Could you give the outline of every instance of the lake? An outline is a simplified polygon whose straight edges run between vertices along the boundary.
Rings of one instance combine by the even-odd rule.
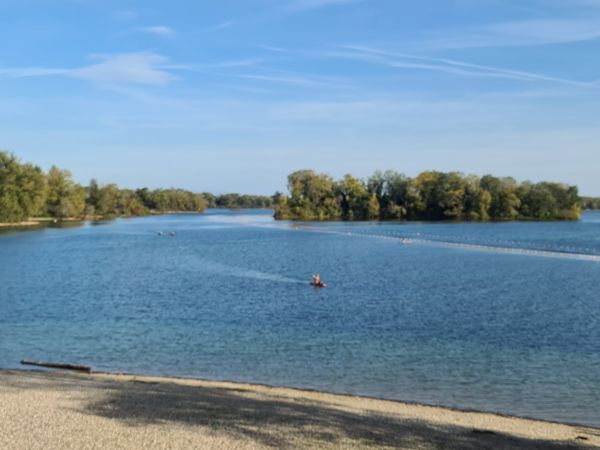
[[[21,358],[93,365],[94,369],[261,383],[356,394],[600,426],[600,213],[586,213],[580,222],[518,223],[274,223],[270,211],[209,211],[202,215],[175,215],[121,220],[78,227],[1,232],[0,239],[0,368],[18,368]],[[310,277],[316,270],[329,285],[325,290],[309,286]]]

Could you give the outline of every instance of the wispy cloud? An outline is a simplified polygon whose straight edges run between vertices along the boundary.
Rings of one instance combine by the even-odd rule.
[[[79,68],[72,69],[58,68],[41,68],[37,67],[23,68],[0,68],[0,76],[16,78],[58,76],[63,76],[103,83],[114,83],[156,85],[164,85],[175,79],[166,67],[167,59],[160,55],[150,52],[140,52],[138,53],[128,53],[113,55],[92,55],[93,59],[99,61],[93,64]]]
[[[283,53],[287,52],[287,50],[283,48],[270,45],[258,45],[257,47],[264,50],[271,51],[269,52]]]
[[[171,38],[175,36],[175,31],[171,28],[167,26],[161,25],[157,25],[155,26],[141,27],[137,30],[147,33],[166,38]]]
[[[142,52],[140,53],[129,53],[114,55],[99,55],[93,57],[100,60],[102,62],[71,71],[67,75],[74,77],[100,82],[129,83],[155,85],[165,85],[175,78],[162,67],[168,61],[164,56],[150,52]]]
[[[296,85],[303,86],[319,86],[325,84],[324,82],[307,77],[301,76],[281,76],[265,75],[247,74],[243,74],[238,76],[240,78],[251,80],[263,81],[271,83],[280,83]]]
[[[348,79],[311,73],[307,73],[285,70],[274,67],[262,66],[256,68],[253,73],[239,74],[229,74],[229,76],[266,83],[270,85],[277,84],[284,84],[310,88],[327,88],[328,91],[335,90],[350,90],[355,89],[355,85],[350,83]]]
[[[424,44],[425,48],[438,50],[466,48],[507,47],[520,47],[579,42],[600,39],[600,20],[586,19],[532,19],[519,21],[500,22],[477,27],[472,27],[462,30],[437,31],[430,34],[430,38],[426,39]]]
[[[390,52],[363,46],[345,45],[336,46],[347,51],[341,52],[325,52],[324,55],[339,58],[351,59],[384,65],[393,68],[436,71],[471,77],[491,77],[511,79],[532,82],[548,82],[580,86],[594,86],[596,82],[583,82],[528,72],[508,69],[476,64],[444,58],[438,58]]]
[[[69,70],[54,68],[55,69],[47,68],[31,67],[29,68],[0,68],[0,76],[11,78],[16,78],[39,77],[44,76],[65,75]]]
[[[231,60],[198,64],[191,63],[183,64],[168,64],[161,66],[163,69],[170,70],[177,70],[197,72],[208,72],[214,69],[235,68],[247,68],[256,66],[265,61],[261,58],[249,58],[247,59]]]

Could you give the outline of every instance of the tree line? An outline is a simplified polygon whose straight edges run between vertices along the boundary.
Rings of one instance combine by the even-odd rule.
[[[600,197],[582,197],[582,205],[584,209],[589,210],[600,210]]]
[[[376,172],[366,180],[361,180],[349,175],[340,180],[335,180],[330,176],[309,170],[301,170],[288,175],[289,196],[279,193],[274,196],[275,219],[284,220],[425,220],[429,221],[450,220],[484,221],[493,220],[575,220],[580,217],[583,205],[577,187],[551,182],[532,183],[528,182],[518,183],[514,178],[504,177],[467,175],[457,172],[426,171],[413,178],[394,171]]]
[[[271,207],[271,197],[230,194],[218,196],[207,193],[195,193],[181,189],[160,189],[152,190],[145,188],[135,190],[119,188],[116,184],[107,184],[101,185],[95,180],[91,180],[88,186],[83,186],[75,182],[70,171],[52,167],[46,174],[41,168],[30,163],[22,163],[14,154],[0,151],[0,223],[19,223],[35,217],[47,217],[59,220],[67,218],[88,218],[92,219],[139,216],[169,212],[201,212],[208,207],[238,208]]]
[[[208,208],[240,209],[255,208],[271,208],[273,203],[272,197],[268,196],[252,195],[234,193],[230,193],[216,196],[210,193],[204,193],[202,194],[208,203]]]

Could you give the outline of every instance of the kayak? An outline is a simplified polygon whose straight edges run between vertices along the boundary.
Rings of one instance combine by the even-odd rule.
[[[328,284],[321,282],[317,284],[313,282],[309,282],[309,285],[313,286],[317,288],[326,288]]]

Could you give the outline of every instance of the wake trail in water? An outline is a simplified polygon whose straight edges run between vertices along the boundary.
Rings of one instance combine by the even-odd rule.
[[[295,284],[307,284],[306,280],[302,280],[286,277],[281,275],[258,271],[251,269],[242,268],[202,259],[200,262],[200,267],[205,271],[220,275],[244,278],[282,283]]]
[[[452,240],[445,240],[439,236],[427,236],[419,234],[407,236],[391,234],[383,234],[360,232],[332,230],[315,226],[298,226],[291,228],[287,226],[269,225],[261,226],[291,231],[300,231],[343,236],[368,238],[386,240],[403,244],[413,244],[478,251],[493,252],[493,253],[567,259],[576,260],[600,262],[600,255],[591,253],[595,248],[580,248],[568,246],[557,246],[558,250],[551,249],[549,250],[502,245],[504,243],[527,244],[514,241],[498,240],[493,244],[483,242],[477,243]],[[532,248],[540,244],[531,244]]]

